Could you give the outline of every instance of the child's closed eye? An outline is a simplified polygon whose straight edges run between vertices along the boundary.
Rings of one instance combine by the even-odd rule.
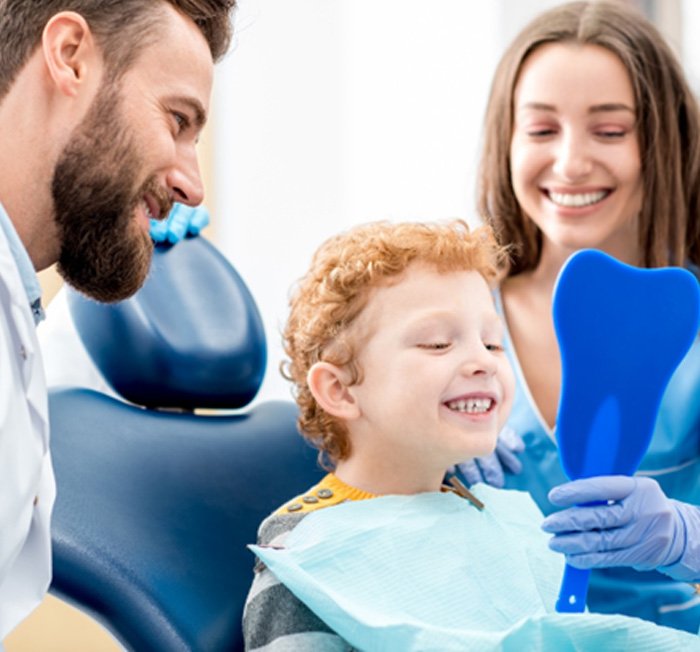
[[[503,345],[498,343],[485,343],[484,346],[485,346],[487,350],[494,352],[502,352],[505,350]]]
[[[428,342],[418,343],[417,346],[418,348],[428,350],[440,351],[448,349],[451,345],[451,343],[446,341],[436,341],[434,342]]]

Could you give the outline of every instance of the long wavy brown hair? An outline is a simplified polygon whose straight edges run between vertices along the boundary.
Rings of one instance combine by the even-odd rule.
[[[565,4],[541,14],[522,30],[502,57],[494,77],[486,113],[479,177],[478,208],[482,219],[493,228],[499,241],[512,246],[508,274],[513,275],[535,268],[541,258],[542,234],[519,206],[511,182],[509,153],[513,131],[513,94],[524,61],[541,45],[555,43],[591,44],[606,48],[617,56],[627,69],[634,91],[644,199],[639,221],[639,246],[644,266],[683,265],[689,261],[700,265],[700,127],[697,103],[676,57],[655,27],[638,12],[622,3],[591,1]]]

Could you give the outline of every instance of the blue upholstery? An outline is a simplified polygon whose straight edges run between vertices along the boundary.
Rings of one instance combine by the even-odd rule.
[[[51,444],[58,489],[52,529],[54,564],[52,592],[96,616],[128,649],[140,652],[214,652],[243,649],[240,627],[244,600],[252,578],[253,556],[244,546],[254,541],[258,524],[272,509],[321,478],[314,452],[296,432],[296,406],[290,402],[267,402],[237,413],[202,414],[144,409],[141,404],[192,407],[196,405],[239,407],[253,397],[261,381],[265,360],[262,329],[255,305],[239,276],[201,237],[158,252],[148,284],[131,300],[109,307],[73,298],[70,305],[87,349],[110,383],[135,405],[87,389],[59,388],[50,392]],[[194,277],[201,279],[185,292],[183,282]],[[201,281],[207,281],[207,292],[201,292]],[[183,290],[173,295],[174,284]]]
[[[213,408],[236,408],[248,404],[260,387],[266,366],[266,344],[263,326],[257,307],[247,287],[233,267],[213,245],[203,238],[185,239],[175,247],[158,246],[155,251],[150,275],[141,290],[129,300],[118,304],[100,304],[84,298],[74,291],[69,292],[68,299],[73,318],[82,341],[96,365],[116,392],[128,400],[148,407]]]

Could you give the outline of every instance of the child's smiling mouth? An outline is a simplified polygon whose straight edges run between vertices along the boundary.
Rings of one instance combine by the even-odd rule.
[[[493,397],[485,396],[472,396],[468,397],[462,397],[447,401],[443,404],[450,410],[469,414],[484,414],[489,412],[496,406],[496,401]]]

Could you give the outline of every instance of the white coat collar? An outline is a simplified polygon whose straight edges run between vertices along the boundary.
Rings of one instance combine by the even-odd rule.
[[[0,225],[7,239],[10,251],[14,259],[23,285],[25,290],[35,323],[36,325],[46,317],[41,304],[41,289],[37,275],[29,256],[15,229],[13,224],[4,208],[0,202]]]

